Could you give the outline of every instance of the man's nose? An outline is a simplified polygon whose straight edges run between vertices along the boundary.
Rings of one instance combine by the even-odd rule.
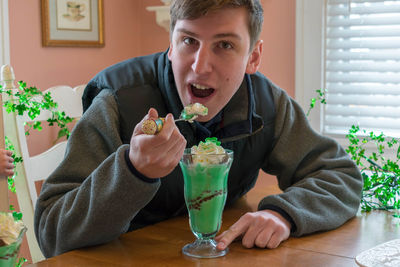
[[[200,46],[195,55],[194,61],[192,65],[192,69],[195,73],[199,74],[203,74],[208,73],[212,71],[212,54],[209,50],[208,48]]]

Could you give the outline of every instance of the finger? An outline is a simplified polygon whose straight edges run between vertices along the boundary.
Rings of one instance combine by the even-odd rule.
[[[228,231],[223,231],[225,232],[220,233],[218,236],[214,237],[214,240],[218,242],[219,242],[226,233]]]
[[[160,165],[166,169],[174,169],[177,165],[182,157],[184,150],[186,146],[186,141],[184,137],[182,136],[177,128],[176,127],[173,133],[170,138],[170,141],[163,146],[159,146],[159,150],[154,150],[155,154],[162,155]]]
[[[272,249],[278,247],[280,243],[284,240],[280,234],[279,232],[275,231],[270,238],[267,244],[265,245],[269,248]]]
[[[7,163],[5,167],[7,169],[12,169],[10,170],[14,169],[14,165],[11,163]]]
[[[165,125],[162,131],[156,135],[147,135],[142,133],[140,123],[135,127],[136,134],[131,138],[136,138],[136,140],[140,139],[140,142],[137,142],[138,144],[140,143],[140,150],[145,151],[148,153],[163,155],[174,146],[179,139],[171,137],[174,131],[176,136],[181,136],[182,139],[183,137],[175,125],[172,114],[167,114],[165,121]],[[165,163],[169,162],[169,159],[165,159]],[[148,116],[149,114],[145,115]]]
[[[248,221],[244,219],[242,217],[226,231],[221,234],[218,239],[217,249],[222,250],[226,249],[226,247],[230,245],[236,238],[240,236],[247,231],[248,227]]]
[[[219,235],[214,238],[214,239],[217,243],[217,249],[219,250],[223,250],[228,246],[225,243],[224,238],[228,231],[229,230],[227,230],[223,232]]]
[[[265,248],[270,240],[271,238],[272,233],[271,228],[266,228],[258,234],[254,242],[254,245],[260,248]]]
[[[183,140],[179,141],[178,145],[177,143],[177,148],[174,154],[172,154],[176,156],[174,157],[176,160],[176,164],[174,163],[176,165],[178,164],[180,159],[182,158],[184,151],[186,147],[186,141],[183,137]]]
[[[142,125],[143,121],[150,119],[154,119],[158,118],[158,113],[156,109],[152,108],[151,107],[148,111],[148,112],[144,117],[135,127],[133,133],[133,135],[136,135],[143,134],[142,129]]]
[[[287,226],[285,229],[285,225],[280,226],[282,227],[277,227],[272,234],[270,239],[267,245],[268,248],[275,248],[279,246],[280,244],[280,243],[289,238],[290,234],[290,227]]]
[[[12,156],[13,152],[8,150],[5,150],[6,155],[10,157]]]
[[[264,228],[259,227],[256,225],[250,225],[250,226],[244,235],[242,239],[242,243],[244,247],[248,248],[252,248],[255,244],[256,239],[263,229]]]
[[[12,170],[5,170],[5,175],[6,177],[13,176],[14,175],[14,171]]]
[[[152,108],[150,108],[148,112],[148,118],[158,118],[158,113],[156,109]]]
[[[177,127],[175,127],[170,137],[169,136],[169,141],[161,148],[164,150],[159,152],[164,152],[166,151],[174,155],[178,150],[179,152],[182,143],[186,143],[186,141],[185,139],[179,131]]]
[[[159,146],[158,149],[152,150],[152,154],[157,155],[158,160],[157,161],[158,166],[163,169],[168,170],[174,169],[177,165],[180,159],[178,156],[183,148],[182,143],[185,143],[184,139],[180,136],[176,136],[172,135],[169,141],[169,142],[162,146]]]
[[[221,240],[226,231],[224,231],[224,232],[220,234],[213,239],[218,242],[220,241],[218,240]],[[238,236],[232,241],[232,243],[234,242],[241,241],[243,236],[243,234],[242,234]]]
[[[157,134],[153,140],[153,145],[155,150],[162,146],[162,148],[165,152],[166,147],[164,146],[167,142],[171,144],[171,137],[175,129],[177,129],[172,114],[168,113],[165,119],[165,122],[161,131]]]
[[[184,150],[186,146],[186,142],[184,142],[176,145],[172,151],[168,151],[168,153],[163,158],[164,162],[160,163],[160,167],[169,172],[173,171],[179,163],[179,162],[182,157]]]

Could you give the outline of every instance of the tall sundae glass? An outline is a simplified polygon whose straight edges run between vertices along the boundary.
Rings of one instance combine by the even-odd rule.
[[[220,146],[220,142],[213,138],[207,138],[205,142],[200,142],[199,146],[186,149],[180,163],[184,179],[184,193],[186,205],[189,213],[189,219],[191,230],[197,238],[195,242],[185,245],[182,250],[185,255],[200,258],[213,258],[223,256],[227,253],[228,249],[222,250],[216,249],[217,242],[213,239],[220,229],[222,220],[222,215],[227,195],[227,181],[228,175],[233,159],[233,151],[229,150],[225,150]]]

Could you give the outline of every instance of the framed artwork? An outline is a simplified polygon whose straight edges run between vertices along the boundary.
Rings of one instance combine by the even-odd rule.
[[[94,47],[100,47],[104,46],[103,0],[41,0],[42,20],[42,46],[61,46]]]

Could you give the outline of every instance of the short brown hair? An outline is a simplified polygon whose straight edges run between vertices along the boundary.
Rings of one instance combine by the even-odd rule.
[[[188,19],[195,19],[205,15],[209,12],[218,10],[229,7],[244,7],[248,10],[249,16],[249,21],[248,26],[250,38],[250,49],[252,49],[259,37],[262,28],[263,20],[263,9],[260,0],[172,0],[171,3],[170,13],[171,17],[170,28],[170,34],[172,35],[174,29],[176,24],[177,20]]]

